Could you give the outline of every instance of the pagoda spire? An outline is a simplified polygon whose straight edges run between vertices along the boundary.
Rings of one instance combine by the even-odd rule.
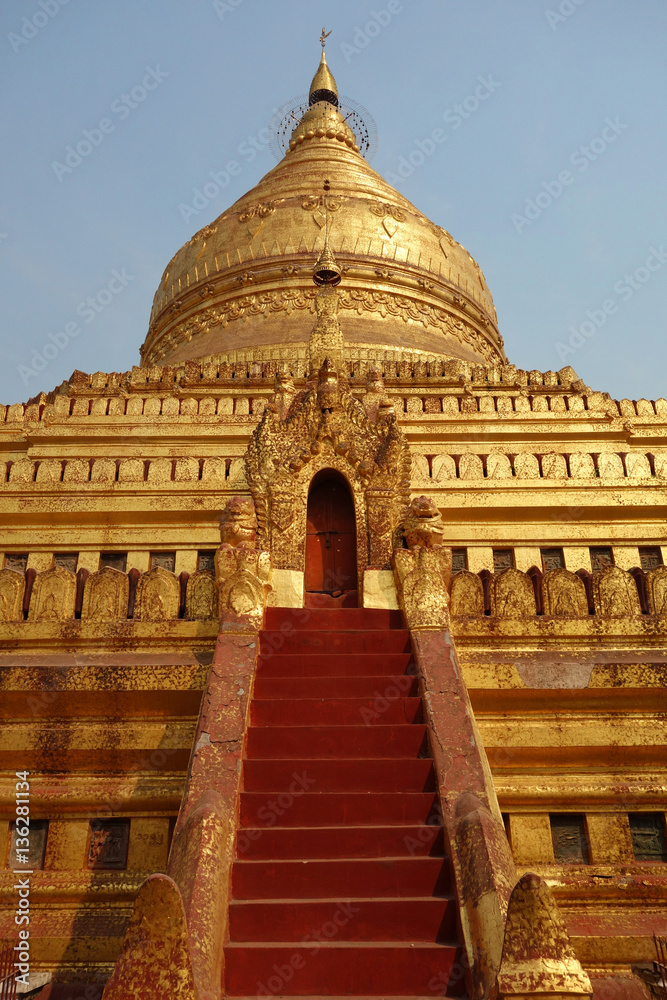
[[[335,79],[328,66],[325,53],[325,43],[332,31],[326,32],[323,26],[320,40],[322,51],[319,67],[311,83],[309,94],[309,106],[321,101],[326,101],[338,108],[338,92]]]

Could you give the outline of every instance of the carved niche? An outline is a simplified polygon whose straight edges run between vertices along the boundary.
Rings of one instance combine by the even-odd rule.
[[[594,573],[592,582],[595,608],[596,614],[605,617],[616,617],[640,614],[641,610],[635,582],[631,575],[617,567],[611,566]]]
[[[23,621],[23,602],[25,587],[25,575],[6,568],[0,571],[0,622],[14,622]]]
[[[221,516],[220,525],[221,544],[215,555],[215,581],[218,593],[220,621],[241,619],[259,628],[270,588],[271,562],[269,553],[256,547],[257,531],[257,519],[253,501],[246,497],[235,496],[229,500]]]
[[[478,575],[467,570],[462,570],[452,577],[450,610],[452,615],[479,616],[484,615],[484,595],[482,581]]]
[[[409,505],[411,460],[408,445],[399,427],[392,403],[381,392],[384,387],[377,371],[370,372],[368,408],[350,393],[347,382],[326,357],[317,373],[287,407],[285,378],[276,379],[276,394],[266,408],[250,442],[246,455],[247,476],[257,515],[258,545],[269,550],[274,567],[303,571],[305,559],[306,515],[309,486],[315,474],[324,468],[338,471],[349,484],[354,503],[357,533],[357,559],[359,580],[367,567],[390,568],[392,550],[402,543],[401,527]]]
[[[581,617],[588,616],[588,604],[585,587],[582,579],[575,574],[563,568],[556,568],[545,573],[542,582],[542,590],[544,614],[548,616],[575,617]]]
[[[188,578],[186,589],[186,619],[191,620],[210,620],[217,618],[218,608],[218,601],[214,575],[209,571],[197,571]]]
[[[159,566],[140,576],[137,586],[134,619],[144,621],[160,621],[176,619],[178,615],[180,600],[180,590],[179,583],[175,575],[169,571]]]
[[[408,548],[395,548],[393,555],[393,566],[399,600],[410,629],[429,628],[445,628],[449,623],[448,609],[449,601],[448,586],[451,574],[452,562],[452,549],[441,545],[443,525],[439,510],[432,501],[423,495],[413,500],[405,520],[404,533]]]
[[[37,574],[32,591],[28,616],[29,621],[64,621],[74,618],[76,591],[76,577],[74,573],[59,566],[55,566],[50,570]]]
[[[501,572],[494,574],[491,579],[490,593],[491,605],[491,615],[503,618],[521,618],[536,616],[536,606],[534,590],[531,581],[527,575],[513,568],[509,568]]]
[[[127,617],[129,589],[129,579],[127,574],[111,567],[104,567],[97,572],[90,575],[85,581],[81,615],[83,619],[106,620],[123,619]]]
[[[661,566],[649,571],[646,575],[646,581],[649,609],[652,614],[661,615],[667,615],[667,566]]]

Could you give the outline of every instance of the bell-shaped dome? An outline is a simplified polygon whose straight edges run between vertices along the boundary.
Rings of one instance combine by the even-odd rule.
[[[311,103],[292,134],[287,154],[255,187],[187,242],[169,262],[154,299],[149,331],[141,352],[143,366],[178,363],[191,359],[229,360],[240,350],[265,360],[288,358],[305,350],[314,321],[316,288],[312,268],[324,248],[326,236],[341,272],[339,317],[350,360],[406,354],[453,357],[487,364],[505,361],[492,298],[480,268],[467,251],[442,228],[434,224],[372,169],[360,152],[354,135],[339,108],[335,81],[323,57],[311,87]]]

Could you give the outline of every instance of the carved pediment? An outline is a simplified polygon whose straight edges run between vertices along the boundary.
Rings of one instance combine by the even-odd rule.
[[[275,565],[282,568],[302,569],[305,534],[305,514],[309,484],[316,472],[328,467],[342,473],[350,485],[357,514],[357,535],[366,549],[359,556],[360,570],[367,565],[389,566],[392,549],[401,542],[401,526],[409,505],[411,459],[407,443],[400,429],[391,401],[383,396],[383,384],[374,370],[368,382],[374,397],[373,406],[367,407],[351,393],[347,382],[326,357],[314,379],[286,405],[284,373],[277,378],[276,391],[252,437],[246,455],[247,478],[255,505],[258,525],[258,544],[270,550]]]
[[[535,874],[529,873],[522,877],[513,890],[508,908],[501,964],[498,976],[498,996],[502,999],[540,996],[563,997],[590,997],[592,993],[591,983],[575,954],[566,928],[548,884]]]

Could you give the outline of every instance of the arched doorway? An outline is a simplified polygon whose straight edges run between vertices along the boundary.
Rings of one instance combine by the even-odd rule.
[[[317,474],[312,481],[308,498],[305,571],[305,587],[308,603],[329,604],[334,603],[339,606],[357,606],[357,566],[356,525],[354,505],[350,490],[344,478],[334,470],[328,469]]]

